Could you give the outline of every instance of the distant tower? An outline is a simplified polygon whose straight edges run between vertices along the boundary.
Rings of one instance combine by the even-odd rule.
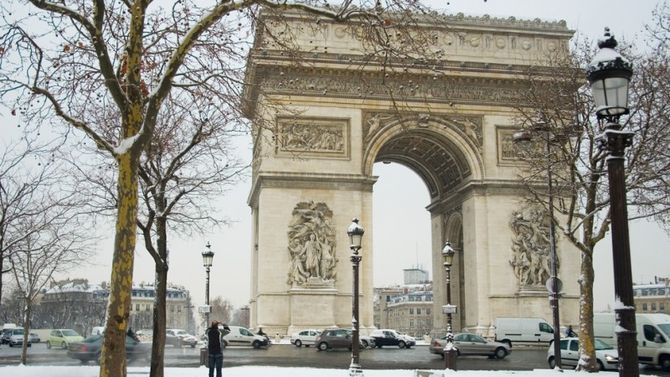
[[[404,279],[404,285],[423,284],[429,282],[429,278],[428,271],[422,269],[418,267],[414,267],[416,268],[403,269]]]

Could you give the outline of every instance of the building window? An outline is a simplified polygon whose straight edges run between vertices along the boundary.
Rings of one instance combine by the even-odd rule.
[[[431,314],[431,310],[432,309],[428,308],[426,310],[426,315],[430,315]]]
[[[136,304],[136,308],[135,309],[136,311],[140,311],[140,304]]]
[[[651,303],[651,309],[652,311],[656,311],[656,303]]]
[[[647,311],[647,303],[643,303],[642,306],[642,311]]]
[[[409,314],[414,314],[414,308],[409,308]]]
[[[666,303],[662,302],[660,303],[659,304],[659,310],[664,312],[665,310],[665,304]]]
[[[421,315],[421,308],[417,308],[417,315]]]
[[[647,296],[649,292],[648,293],[648,289],[642,289],[642,296]]]

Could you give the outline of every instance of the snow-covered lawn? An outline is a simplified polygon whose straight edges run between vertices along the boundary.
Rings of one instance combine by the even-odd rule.
[[[280,377],[348,377],[348,369],[285,368],[281,367],[245,366],[243,367],[223,368],[223,377],[259,377],[263,376]],[[53,377],[97,377],[100,369],[96,366],[9,366],[0,368],[0,375],[15,377],[32,377],[36,376]],[[539,369],[531,371],[482,371],[478,370],[460,371],[446,371],[439,370],[427,371],[420,373],[420,377],[441,377],[445,376],[458,377],[505,377],[509,376],[520,377],[576,377],[578,372],[570,370],[561,371],[545,369]],[[197,368],[165,368],[165,377],[206,377],[208,372],[204,366]],[[364,370],[364,377],[417,377],[417,370]],[[129,367],[128,376],[144,377],[149,375],[149,367]],[[602,377],[613,377],[618,376],[618,372],[601,372],[593,376]],[[579,376],[585,376],[581,372]]]

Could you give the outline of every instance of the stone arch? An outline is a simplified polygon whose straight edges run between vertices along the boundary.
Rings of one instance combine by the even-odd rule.
[[[365,142],[363,165],[363,174],[371,177],[374,163],[379,161],[399,163],[408,167],[417,173],[426,184],[432,201],[440,197],[449,189],[453,188],[466,181],[480,179],[485,174],[477,139],[468,137],[455,122],[436,117],[429,117],[422,113],[404,117],[387,115],[388,122],[373,126],[368,124]],[[364,118],[369,124],[376,115],[368,115]]]

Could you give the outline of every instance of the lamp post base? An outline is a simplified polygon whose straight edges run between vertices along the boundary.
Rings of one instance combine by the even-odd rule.
[[[360,365],[358,364],[352,363],[349,368],[349,376],[352,377],[362,377],[364,376],[363,371]]]
[[[452,348],[453,349],[446,350],[444,351],[445,365],[445,369],[447,369],[456,370],[457,350]]]

